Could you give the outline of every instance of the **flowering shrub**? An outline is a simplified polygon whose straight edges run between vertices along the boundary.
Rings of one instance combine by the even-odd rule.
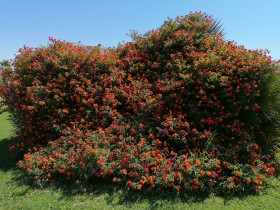
[[[275,114],[279,108],[279,84],[279,75],[276,71],[277,67],[264,52],[248,50],[231,42],[224,41],[219,34],[212,33],[210,29],[214,20],[209,16],[199,13],[192,13],[186,16],[167,20],[160,28],[148,32],[144,35],[132,34],[133,41],[103,52],[97,47],[87,48],[52,39],[48,47],[21,49],[13,64],[14,68],[3,66],[1,94],[17,129],[17,141],[11,149],[19,148],[27,152],[18,165],[39,180],[63,175],[69,178],[90,179],[97,177],[109,178],[114,182],[123,183],[126,187],[135,189],[172,187],[177,190],[198,190],[208,192],[229,192],[261,189],[265,177],[274,174],[279,168],[276,156],[279,133],[279,114],[272,115],[271,106]]]

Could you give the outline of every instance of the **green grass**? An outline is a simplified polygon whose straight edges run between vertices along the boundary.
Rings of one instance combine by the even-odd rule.
[[[280,209],[280,178],[269,178],[269,187],[264,190],[260,195],[250,195],[234,197],[217,197],[211,196],[206,198],[189,195],[182,195],[178,196],[167,192],[143,193],[128,191],[116,187],[110,184],[102,183],[97,183],[89,185],[78,183],[69,183],[68,185],[54,182],[44,187],[37,187],[32,184],[29,179],[19,172],[16,167],[17,158],[10,158],[8,150],[10,139],[13,132],[13,128],[7,119],[8,114],[6,113],[0,115],[0,209],[79,209],[169,209],[213,209],[217,210],[222,209],[237,209],[241,210],[260,209]]]

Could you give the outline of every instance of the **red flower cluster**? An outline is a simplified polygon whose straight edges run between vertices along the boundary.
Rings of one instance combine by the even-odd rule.
[[[1,91],[4,102],[8,107],[18,131],[17,142],[14,146],[29,150],[18,165],[39,179],[48,179],[58,174],[79,178],[104,177],[111,177],[114,182],[120,182],[129,188],[141,189],[145,187],[172,187],[177,190],[229,191],[236,190],[259,189],[265,176],[272,175],[277,171],[275,156],[275,144],[272,133],[263,132],[262,127],[265,117],[262,110],[266,108],[259,101],[264,87],[263,78],[275,74],[275,69],[270,58],[258,51],[250,51],[231,42],[226,42],[217,34],[211,33],[210,29],[214,19],[204,14],[194,13],[186,16],[167,20],[159,29],[150,31],[142,36],[133,34],[134,41],[121,45],[116,49],[108,49],[104,52],[97,47],[86,48],[50,38],[51,43],[48,47],[21,49],[14,63],[14,69],[3,69],[2,74],[5,78]]]

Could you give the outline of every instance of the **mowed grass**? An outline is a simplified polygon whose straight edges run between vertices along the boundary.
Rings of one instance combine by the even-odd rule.
[[[98,183],[88,184],[74,183],[64,184],[52,182],[44,187],[37,187],[33,185],[29,178],[17,170],[16,163],[20,157],[10,159],[8,150],[10,138],[13,134],[13,128],[7,119],[9,114],[5,113],[0,116],[0,209],[80,209],[158,209],[205,209],[210,210],[229,209],[247,209],[257,209],[280,210],[280,178],[270,178],[268,187],[259,195],[245,195],[234,197],[217,197],[211,196],[206,197],[190,195],[182,195],[178,196],[175,194],[167,191],[161,192],[135,192],[116,187],[109,183]]]

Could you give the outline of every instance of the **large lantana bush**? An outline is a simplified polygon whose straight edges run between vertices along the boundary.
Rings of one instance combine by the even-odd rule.
[[[34,177],[37,182],[59,177],[89,181],[95,179],[117,182],[129,188],[138,189],[154,189],[173,188],[180,191],[201,191],[215,193],[250,191],[262,189],[266,177],[275,174],[279,169],[277,158],[277,151],[279,144],[279,75],[277,63],[272,61],[266,52],[246,49],[233,42],[226,41],[218,34],[211,30],[215,22],[212,17],[202,13],[191,13],[185,16],[167,20],[158,29],[149,31],[145,35],[132,34],[133,41],[121,44],[116,48],[103,50],[99,47],[86,47],[52,39],[47,47],[32,48],[24,47],[11,65],[1,65],[1,92],[2,102],[11,114],[11,119],[15,126],[17,135],[10,150],[19,149],[25,153],[23,159],[18,162],[18,166]]]

